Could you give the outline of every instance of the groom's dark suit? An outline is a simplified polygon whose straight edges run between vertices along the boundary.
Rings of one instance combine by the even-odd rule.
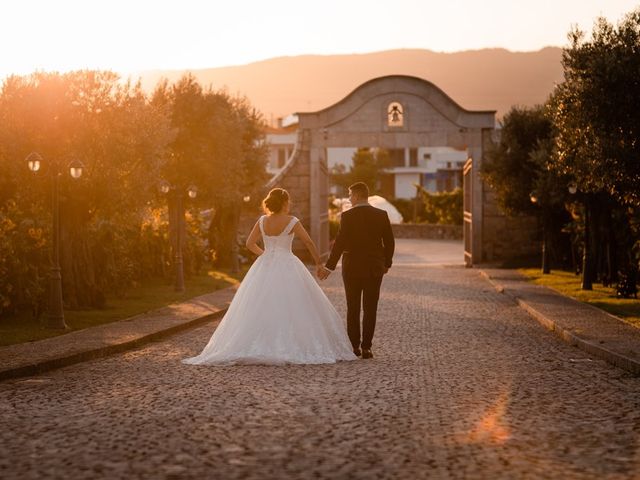
[[[341,214],[340,228],[326,265],[329,270],[334,270],[341,255],[343,255],[342,271],[347,302],[347,327],[350,340],[354,348],[370,349],[376,322],[376,315],[382,277],[391,266],[395,243],[388,215],[385,211],[366,204],[355,206]],[[362,342],[360,336],[360,314],[361,304],[364,310],[363,319]]]

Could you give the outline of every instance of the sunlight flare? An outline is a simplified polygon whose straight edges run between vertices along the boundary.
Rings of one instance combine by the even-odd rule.
[[[508,391],[503,391],[494,404],[487,408],[478,421],[473,429],[469,432],[468,437],[469,442],[474,443],[482,443],[503,444],[511,438],[511,432],[506,420],[505,415],[510,396]]]

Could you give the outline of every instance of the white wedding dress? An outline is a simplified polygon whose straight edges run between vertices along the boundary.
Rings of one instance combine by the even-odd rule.
[[[290,232],[298,220],[294,217],[280,235],[274,236],[265,235],[262,216],[259,221],[265,249],[248,271],[232,301],[227,312],[204,349],[198,356],[183,361],[189,364],[223,365],[234,364],[311,364],[334,363],[340,360],[356,360],[342,319],[306,267],[292,252],[291,247],[294,235]]]

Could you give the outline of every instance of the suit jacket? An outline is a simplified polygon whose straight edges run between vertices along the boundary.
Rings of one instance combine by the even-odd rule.
[[[339,230],[329,257],[325,265],[329,270],[334,270],[341,255],[343,256],[343,275],[359,277],[382,276],[387,268],[391,267],[395,244],[390,222],[386,212],[370,205],[365,205],[354,207],[342,213]]]

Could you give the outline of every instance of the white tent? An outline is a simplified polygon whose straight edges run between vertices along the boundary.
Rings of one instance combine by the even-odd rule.
[[[368,203],[375,207],[386,211],[392,224],[401,224],[403,221],[403,217],[393,204],[381,196],[376,195],[368,197]],[[336,198],[333,202],[334,206],[340,207],[342,212],[351,208],[351,204],[348,198]]]
[[[403,218],[400,212],[396,208],[396,207],[383,197],[376,195],[368,197],[368,200],[371,205],[375,207],[386,211],[392,224],[400,224],[403,222]]]

